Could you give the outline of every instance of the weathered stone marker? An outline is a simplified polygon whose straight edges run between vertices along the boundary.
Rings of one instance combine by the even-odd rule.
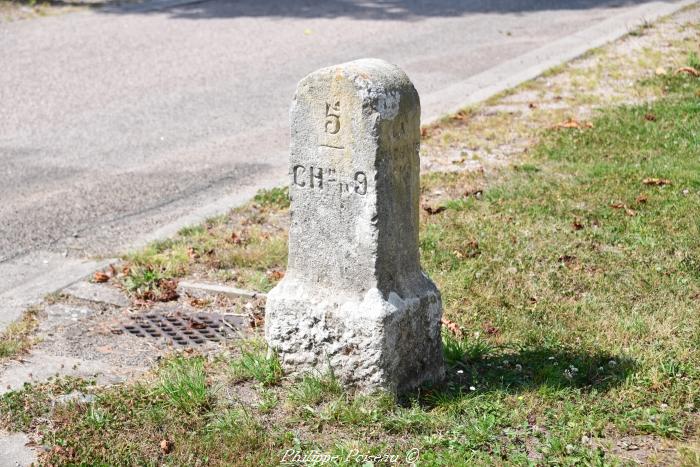
[[[420,107],[418,94],[403,70],[377,59],[364,59],[318,70],[299,82],[291,110],[291,152],[289,169],[291,206],[288,270],[283,280],[269,293],[266,308],[266,338],[271,348],[278,352],[284,368],[292,373],[331,368],[344,384],[365,391],[379,389],[404,392],[423,383],[440,380],[444,374],[440,333],[442,307],[439,291],[420,268],[418,243]]]

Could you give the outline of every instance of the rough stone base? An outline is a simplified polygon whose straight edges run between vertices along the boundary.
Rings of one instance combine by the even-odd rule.
[[[404,392],[429,382],[439,382],[444,376],[440,328],[442,309],[439,292],[428,278],[423,276],[424,287],[419,287],[420,292],[414,296],[402,298],[392,291],[385,299],[377,289],[371,289],[360,299],[340,296],[332,290],[309,291],[307,287],[290,278],[286,278],[268,296],[266,307],[266,338],[271,348],[277,352],[286,371],[294,375],[313,370],[324,372],[331,368],[336,376],[347,386],[366,392],[381,389],[393,392]]]

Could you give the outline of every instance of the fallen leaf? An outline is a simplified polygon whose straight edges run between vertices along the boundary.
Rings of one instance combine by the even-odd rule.
[[[201,321],[194,319],[188,319],[188,326],[193,329],[205,329],[207,326],[207,324]]]
[[[270,279],[277,280],[281,280],[284,276],[285,272],[279,269],[273,269],[268,271],[267,270],[267,274]]]
[[[667,70],[663,67],[659,67],[655,69],[655,74],[659,76],[668,74],[667,73]]]
[[[200,256],[199,255],[194,248],[190,246],[187,251],[188,255],[191,259],[196,259]]]
[[[500,329],[492,324],[491,322],[485,322],[482,327],[485,333],[489,335],[496,335],[500,333]]]
[[[577,262],[577,257],[572,255],[563,255],[558,258],[559,262],[569,265],[573,264]]]
[[[626,215],[632,217],[636,216],[636,212],[633,210],[629,208],[626,208],[625,211]]]
[[[427,127],[422,127],[421,130],[421,137],[426,138],[428,135],[428,131]]]
[[[645,185],[658,186],[670,185],[671,184],[671,180],[667,179],[655,178],[646,178],[642,181]]]
[[[531,109],[535,109],[539,106],[537,104],[533,102],[529,102],[528,105],[529,108]]]
[[[118,276],[118,272],[116,268],[113,264],[111,264],[109,265],[111,276],[114,277]]]
[[[575,218],[572,224],[573,229],[579,231],[577,230],[582,230],[584,227],[584,225],[580,218]]]
[[[95,271],[93,278],[93,282],[98,283],[103,283],[109,281],[110,277],[109,275],[101,271],[97,271],[96,273]]]
[[[570,118],[562,122],[556,124],[553,128],[576,129],[589,128],[593,128],[593,124],[590,122],[580,122],[574,118]]]
[[[644,204],[648,201],[648,197],[646,195],[642,194],[641,194],[637,196],[635,200],[637,204]]]
[[[611,205],[610,206],[615,209],[624,209],[626,208],[625,204],[624,204],[620,202],[614,202],[616,203],[611,203]]]
[[[444,206],[433,207],[426,204],[425,204],[421,207],[430,215],[432,215],[440,213],[446,210],[446,207]]]
[[[677,69],[676,69],[675,73],[677,74],[684,73],[689,74],[696,77],[700,77],[700,71],[699,71],[693,67],[687,66],[685,67],[681,67]]]
[[[178,280],[170,279],[161,279],[158,283],[158,293],[151,299],[155,299],[158,301],[165,302],[174,300],[178,298],[177,288]]]
[[[458,120],[463,121],[467,119],[469,115],[468,114],[468,113],[462,110],[462,111],[457,112],[453,117],[454,120]]]
[[[463,337],[464,333],[460,326],[456,323],[450,320],[445,317],[443,317],[441,321],[444,326],[456,337],[460,338]]]
[[[241,236],[234,231],[233,231],[229,239],[229,242],[234,244],[237,245],[241,245],[243,242],[243,240]]]
[[[163,454],[167,454],[171,452],[173,448],[173,442],[169,441],[170,440],[163,439],[160,443],[160,447],[161,451]]]
[[[643,117],[648,121],[652,121],[652,122],[657,120],[657,118],[654,114],[648,113]]]
[[[194,297],[196,298],[192,298],[189,302],[191,306],[197,308],[201,308],[206,307],[209,303],[210,301],[206,299],[202,298],[198,298]]]

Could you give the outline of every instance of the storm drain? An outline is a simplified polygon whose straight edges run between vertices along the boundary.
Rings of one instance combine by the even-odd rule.
[[[244,317],[233,316],[208,313],[186,314],[158,313],[149,313],[130,317],[132,321],[121,328],[126,332],[137,337],[148,337],[165,340],[181,346],[193,346],[202,345],[208,342],[220,342],[224,340],[237,338],[244,330],[247,322]]]

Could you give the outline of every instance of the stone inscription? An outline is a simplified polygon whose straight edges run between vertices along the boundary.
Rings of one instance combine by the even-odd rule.
[[[320,145],[321,146],[336,149],[344,149],[344,146],[341,142],[341,102],[336,100],[329,102],[325,102],[325,119],[323,124],[324,132],[324,138]]]
[[[337,134],[340,130],[340,102],[336,100],[335,104],[326,103],[326,111],[325,132],[332,134]]]
[[[296,186],[303,188],[314,189],[323,191],[336,189],[341,194],[348,193],[360,195],[366,195],[368,188],[368,182],[366,173],[362,171],[356,171],[352,177],[346,175],[333,168],[328,168],[300,165],[302,164],[293,165],[292,174],[292,183]]]

